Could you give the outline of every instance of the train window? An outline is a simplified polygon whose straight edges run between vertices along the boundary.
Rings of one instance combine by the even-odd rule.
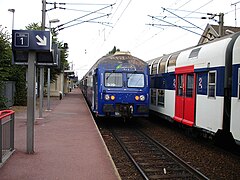
[[[122,87],[123,83],[122,73],[118,73],[109,72],[105,73],[105,86],[108,87]]]
[[[153,64],[152,67],[151,74],[157,74],[157,67],[158,63],[157,59],[156,59]]]
[[[164,106],[164,101],[165,91],[160,89],[158,89],[158,106],[161,105],[159,106]]]
[[[168,63],[168,67],[172,66],[176,66],[176,61],[179,54],[179,53],[172,55],[169,60]]]
[[[216,72],[209,72],[208,79],[208,97],[215,97],[216,95]]]
[[[90,75],[87,80],[87,86],[92,87],[93,86],[92,83],[92,77]]]
[[[194,81],[194,75],[192,74],[188,74],[187,77],[187,82],[186,93],[186,97],[192,97],[193,93]]]
[[[197,58],[200,50],[202,48],[196,48],[198,49],[193,49],[190,54],[189,57],[190,58]]]
[[[160,63],[158,73],[160,74],[161,73],[165,73],[165,67],[168,57],[169,56],[166,56],[162,58]]]
[[[177,89],[177,95],[179,96],[183,96],[183,75],[178,75],[178,76],[177,80],[178,78]]]
[[[144,74],[138,74],[132,73],[128,73],[127,76],[128,81],[127,82],[127,86],[130,87],[144,87]]]
[[[156,105],[156,89],[151,89],[151,103],[152,105]]]

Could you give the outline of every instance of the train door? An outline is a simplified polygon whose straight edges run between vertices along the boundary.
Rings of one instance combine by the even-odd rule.
[[[188,66],[186,67],[177,68],[175,69],[176,77],[176,90],[175,109],[175,113],[174,120],[187,125],[192,127],[195,121],[195,107],[196,87],[196,75],[194,72],[194,67],[192,66]]]
[[[96,111],[98,108],[98,97],[97,99],[98,95],[98,77],[96,72],[93,76],[93,86],[94,98],[93,96],[94,99],[93,104],[94,102],[93,109]]]

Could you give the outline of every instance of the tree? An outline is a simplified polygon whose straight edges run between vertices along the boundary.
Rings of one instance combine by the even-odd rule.
[[[119,52],[120,50],[121,49],[117,49],[115,45],[112,50],[108,52],[108,55],[113,54],[115,54],[115,52]]]
[[[32,23],[28,25],[25,27],[27,30],[41,30],[41,24],[39,23]]]
[[[1,29],[0,34],[0,109],[2,109],[6,108],[6,107],[5,103],[7,102],[7,100],[3,95],[4,81],[12,80],[11,79],[13,75],[11,59],[11,47],[10,40],[9,42],[10,36],[9,34],[6,30],[4,33],[3,29]]]

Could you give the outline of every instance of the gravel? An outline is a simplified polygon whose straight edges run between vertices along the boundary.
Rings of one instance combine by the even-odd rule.
[[[240,179],[240,156],[227,151],[214,145],[212,141],[204,138],[198,137],[193,138],[186,134],[184,130],[167,121],[163,120],[159,118],[150,118],[148,119],[141,119],[133,120],[130,122],[125,123],[122,121],[112,119],[112,120],[102,120],[98,123],[100,131],[114,161],[122,179],[141,179],[138,174],[135,168],[133,168],[127,157],[121,149],[114,138],[111,135],[108,130],[108,126],[120,126],[124,128],[124,126],[136,125],[136,128],[139,128],[166,146],[172,151],[185,161],[197,169],[210,179],[217,179],[215,180],[224,179],[233,180]]]

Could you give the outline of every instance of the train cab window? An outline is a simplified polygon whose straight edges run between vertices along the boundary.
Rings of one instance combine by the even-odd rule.
[[[187,77],[187,82],[186,93],[186,97],[192,97],[193,95],[194,80],[194,75],[192,74],[188,74]]]
[[[108,87],[121,87],[123,86],[123,82],[122,73],[116,73],[110,72],[106,72],[105,75],[105,86]]]
[[[178,80],[177,87],[177,95],[179,96],[183,96],[183,75],[178,75],[178,76],[177,80],[178,78],[177,82]]]
[[[164,106],[164,101],[165,91],[161,89],[158,89],[158,104],[157,102],[158,106]]]
[[[127,77],[128,82],[127,80],[127,86],[130,87],[135,87],[139,88],[144,87],[144,74],[129,73],[128,72]]]
[[[208,97],[214,97],[215,99],[216,93],[216,72],[209,72],[208,77]]]

